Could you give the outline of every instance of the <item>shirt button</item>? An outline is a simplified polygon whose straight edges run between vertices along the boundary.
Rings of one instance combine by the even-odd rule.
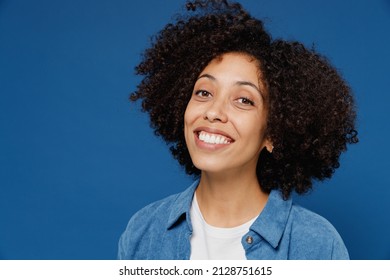
[[[253,238],[251,236],[247,236],[246,239],[246,241],[248,244],[252,244],[253,242]]]

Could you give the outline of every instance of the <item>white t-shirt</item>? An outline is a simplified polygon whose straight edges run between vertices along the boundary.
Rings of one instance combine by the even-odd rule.
[[[226,259],[237,260],[246,260],[245,252],[241,243],[242,237],[248,232],[250,227],[257,217],[239,226],[231,228],[221,228],[212,226],[206,223],[202,215],[195,194],[194,196],[190,211],[190,216],[193,230],[190,242],[191,246],[191,253],[190,260],[197,260],[213,259],[220,260]]]

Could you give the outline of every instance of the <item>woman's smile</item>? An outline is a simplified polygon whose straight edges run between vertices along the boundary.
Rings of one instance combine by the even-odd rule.
[[[227,147],[234,142],[234,139],[231,137],[226,133],[220,130],[211,128],[204,127],[200,127],[195,130],[194,133],[195,142],[196,146],[200,149],[212,151],[217,151],[215,150],[223,149]]]
[[[202,131],[200,133],[199,131],[198,138],[199,140],[205,143],[212,144],[225,144],[223,145],[229,144],[232,142],[231,139],[227,138],[224,136],[216,134],[212,134]]]

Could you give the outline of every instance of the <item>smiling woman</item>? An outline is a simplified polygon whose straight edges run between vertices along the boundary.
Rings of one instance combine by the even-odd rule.
[[[340,236],[328,221],[316,214],[292,203],[291,192],[306,193],[312,186],[312,180],[330,178],[339,165],[339,157],[349,143],[356,143],[354,102],[348,86],[326,59],[299,43],[271,39],[260,20],[254,18],[238,4],[225,1],[188,1],[187,8],[190,15],[168,25],[160,32],[137,68],[137,73],[145,76],[130,99],[134,101],[141,99],[143,110],[149,113],[153,128],[171,147],[172,154],[185,168],[188,174],[195,176],[195,182],[183,192],[146,206],[132,217],[120,240],[118,257],[122,259],[348,259],[348,252]]]

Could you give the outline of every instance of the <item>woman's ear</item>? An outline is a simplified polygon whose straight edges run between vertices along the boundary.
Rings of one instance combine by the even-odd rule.
[[[273,152],[274,147],[271,141],[270,140],[266,140],[265,146],[268,152],[271,153]]]

